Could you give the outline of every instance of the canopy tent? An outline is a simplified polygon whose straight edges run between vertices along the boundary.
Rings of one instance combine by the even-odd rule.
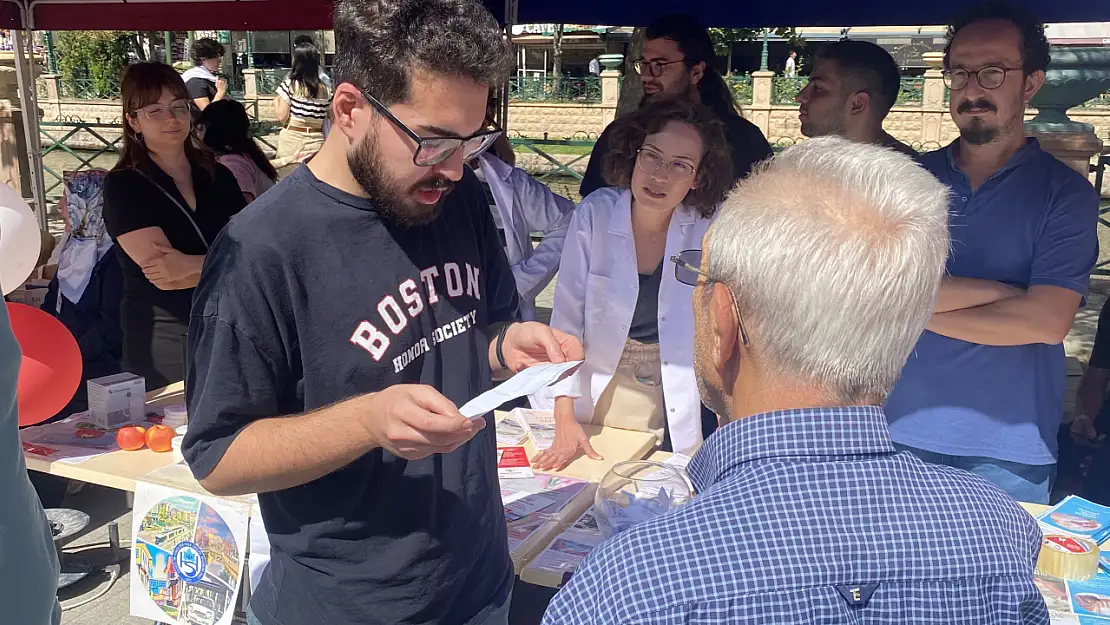
[[[37,109],[36,91],[25,60],[26,31],[37,30],[297,30],[330,28],[334,0],[0,0],[0,27],[14,30],[20,97],[25,109]],[[643,25],[663,14],[681,11],[695,13],[707,26],[730,27],[932,24],[944,24],[968,5],[968,0],[933,0],[929,2],[892,2],[888,0],[794,0],[790,2],[721,2],[709,0],[684,5],[674,0],[482,0],[503,24],[556,23]],[[1045,22],[1092,22],[1110,19],[1110,3],[1105,0],[1015,0],[1028,6]],[[31,167],[34,205],[45,226],[45,204],[38,119],[37,115],[27,115],[24,123]]]
[[[671,0],[513,0],[516,15],[512,23],[557,23],[643,25],[659,15],[679,11],[693,12],[708,25],[723,27],[943,24],[969,4],[968,0],[934,0],[930,2],[892,2],[888,0],[794,0],[790,2],[720,2],[712,0],[686,4]],[[153,30],[177,29],[270,30],[325,29],[331,26],[332,0],[1,0],[0,5],[0,27],[45,30],[100,29]],[[1017,0],[1032,8],[1044,22],[1093,22],[1110,18],[1110,4],[1104,0]],[[502,0],[484,0],[494,14],[505,23],[508,2]]]

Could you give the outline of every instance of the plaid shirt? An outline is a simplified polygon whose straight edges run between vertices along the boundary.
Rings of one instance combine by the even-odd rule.
[[[543,625],[625,623],[754,623],[955,624],[1050,623],[1046,606],[1032,580],[1041,534],[1034,520],[1000,489],[964,471],[927,464],[892,447],[884,414],[878,406],[781,411],[744,418],[715,432],[690,463],[689,472],[698,496],[678,510],[627,531],[597,547],[549,606]]]

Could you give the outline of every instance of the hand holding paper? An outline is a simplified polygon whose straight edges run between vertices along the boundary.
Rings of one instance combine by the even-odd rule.
[[[376,444],[396,456],[411,460],[423,458],[436,453],[449,453],[472,438],[486,425],[483,419],[474,420],[465,418],[450,400],[431,387],[419,385],[394,385],[370,396],[366,413],[365,426]]]
[[[502,344],[502,354],[509,369],[515,373],[542,363],[560,363],[584,359],[584,349],[580,341],[575,337],[537,322],[513,323],[509,328]],[[496,366],[495,345],[491,345],[491,355],[490,362]]]
[[[581,359],[557,364],[545,363],[528,367],[513,377],[491,390],[471,400],[458,410],[462,415],[469,418],[478,417],[492,411],[506,402],[535,392],[544,387],[553,384],[581,364]]]

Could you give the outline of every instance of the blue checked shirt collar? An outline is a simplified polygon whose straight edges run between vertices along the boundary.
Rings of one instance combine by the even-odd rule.
[[[856,457],[897,452],[891,441],[886,417],[880,406],[850,406],[784,410],[750,416],[726,425],[711,436],[689,464],[688,473],[697,492],[701,493],[749,463],[779,458],[790,458],[797,461],[835,457]]]

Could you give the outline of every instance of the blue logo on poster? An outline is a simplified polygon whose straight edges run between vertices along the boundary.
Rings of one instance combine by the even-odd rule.
[[[180,579],[187,583],[195,583],[202,580],[206,569],[206,562],[204,554],[195,543],[188,541],[183,541],[174,548],[172,559],[176,570]]]

